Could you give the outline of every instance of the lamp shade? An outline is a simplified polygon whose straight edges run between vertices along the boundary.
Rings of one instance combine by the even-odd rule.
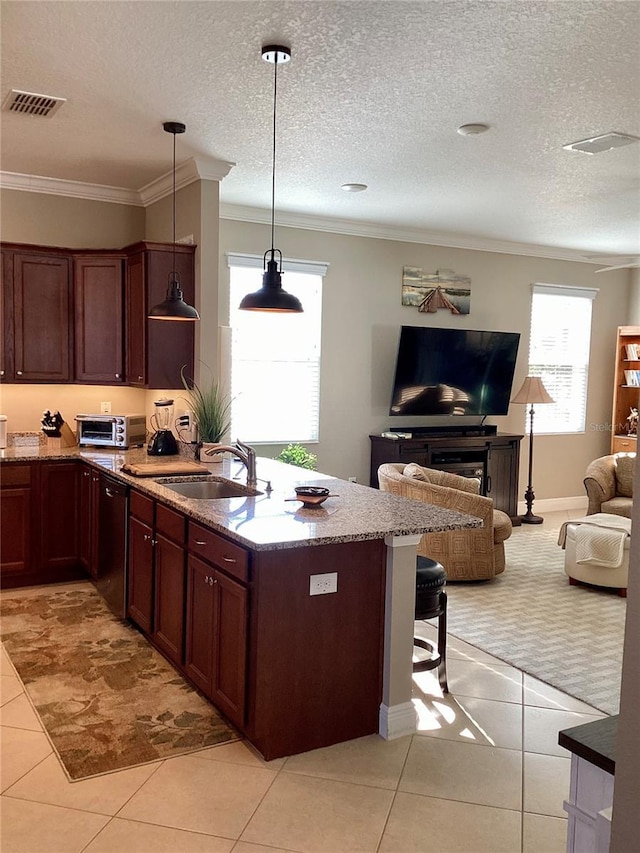
[[[257,291],[246,295],[242,300],[239,306],[239,310],[258,311],[265,311],[285,313],[303,313],[303,307],[298,298],[282,289],[281,282],[281,274],[272,252],[272,257],[267,263],[267,268],[263,275],[262,287]]]
[[[167,297],[163,302],[153,306],[149,313],[149,317],[153,319],[163,320],[184,321],[192,321],[200,319],[199,314],[196,309],[184,301],[179,279],[177,273],[172,272],[169,277],[169,283]]]
[[[524,381],[520,389],[510,402],[515,403],[533,403],[538,404],[555,402],[548,393],[540,377],[527,376]]]

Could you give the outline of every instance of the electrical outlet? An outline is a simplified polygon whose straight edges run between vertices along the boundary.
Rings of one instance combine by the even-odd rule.
[[[106,402],[101,402],[101,413],[111,413],[111,402],[105,401]]]
[[[356,476],[349,476],[348,479],[349,482],[356,483],[357,481],[357,480]]]
[[[320,595],[337,592],[337,572],[329,573],[310,575],[310,596],[316,595]]]

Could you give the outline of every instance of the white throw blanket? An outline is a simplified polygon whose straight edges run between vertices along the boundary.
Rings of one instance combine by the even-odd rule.
[[[603,567],[617,568],[622,564],[626,540],[630,537],[631,527],[631,519],[611,514],[599,513],[564,523],[561,528],[558,542],[564,549],[566,541],[566,526],[571,523],[576,525],[576,563],[581,564],[587,563]]]

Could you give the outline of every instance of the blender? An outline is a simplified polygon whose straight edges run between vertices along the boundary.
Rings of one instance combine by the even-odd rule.
[[[178,449],[176,440],[171,430],[171,426],[173,422],[173,399],[162,399],[154,402],[156,410],[150,419],[152,425],[156,430],[149,443],[147,451],[149,455],[157,455],[161,456],[174,455],[178,454]]]

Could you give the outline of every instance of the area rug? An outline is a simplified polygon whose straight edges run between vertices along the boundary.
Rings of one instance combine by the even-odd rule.
[[[6,597],[0,603],[1,635],[4,646],[22,681],[55,750],[72,781],[183,754],[240,738],[238,734],[203,697],[198,694],[133,627],[113,616],[92,587],[21,597]]]
[[[615,593],[591,587],[570,585],[564,570],[564,552],[557,544],[557,530],[516,530],[506,544],[506,571],[489,582],[448,584],[448,632],[608,714],[618,713],[626,606],[626,601]]]

